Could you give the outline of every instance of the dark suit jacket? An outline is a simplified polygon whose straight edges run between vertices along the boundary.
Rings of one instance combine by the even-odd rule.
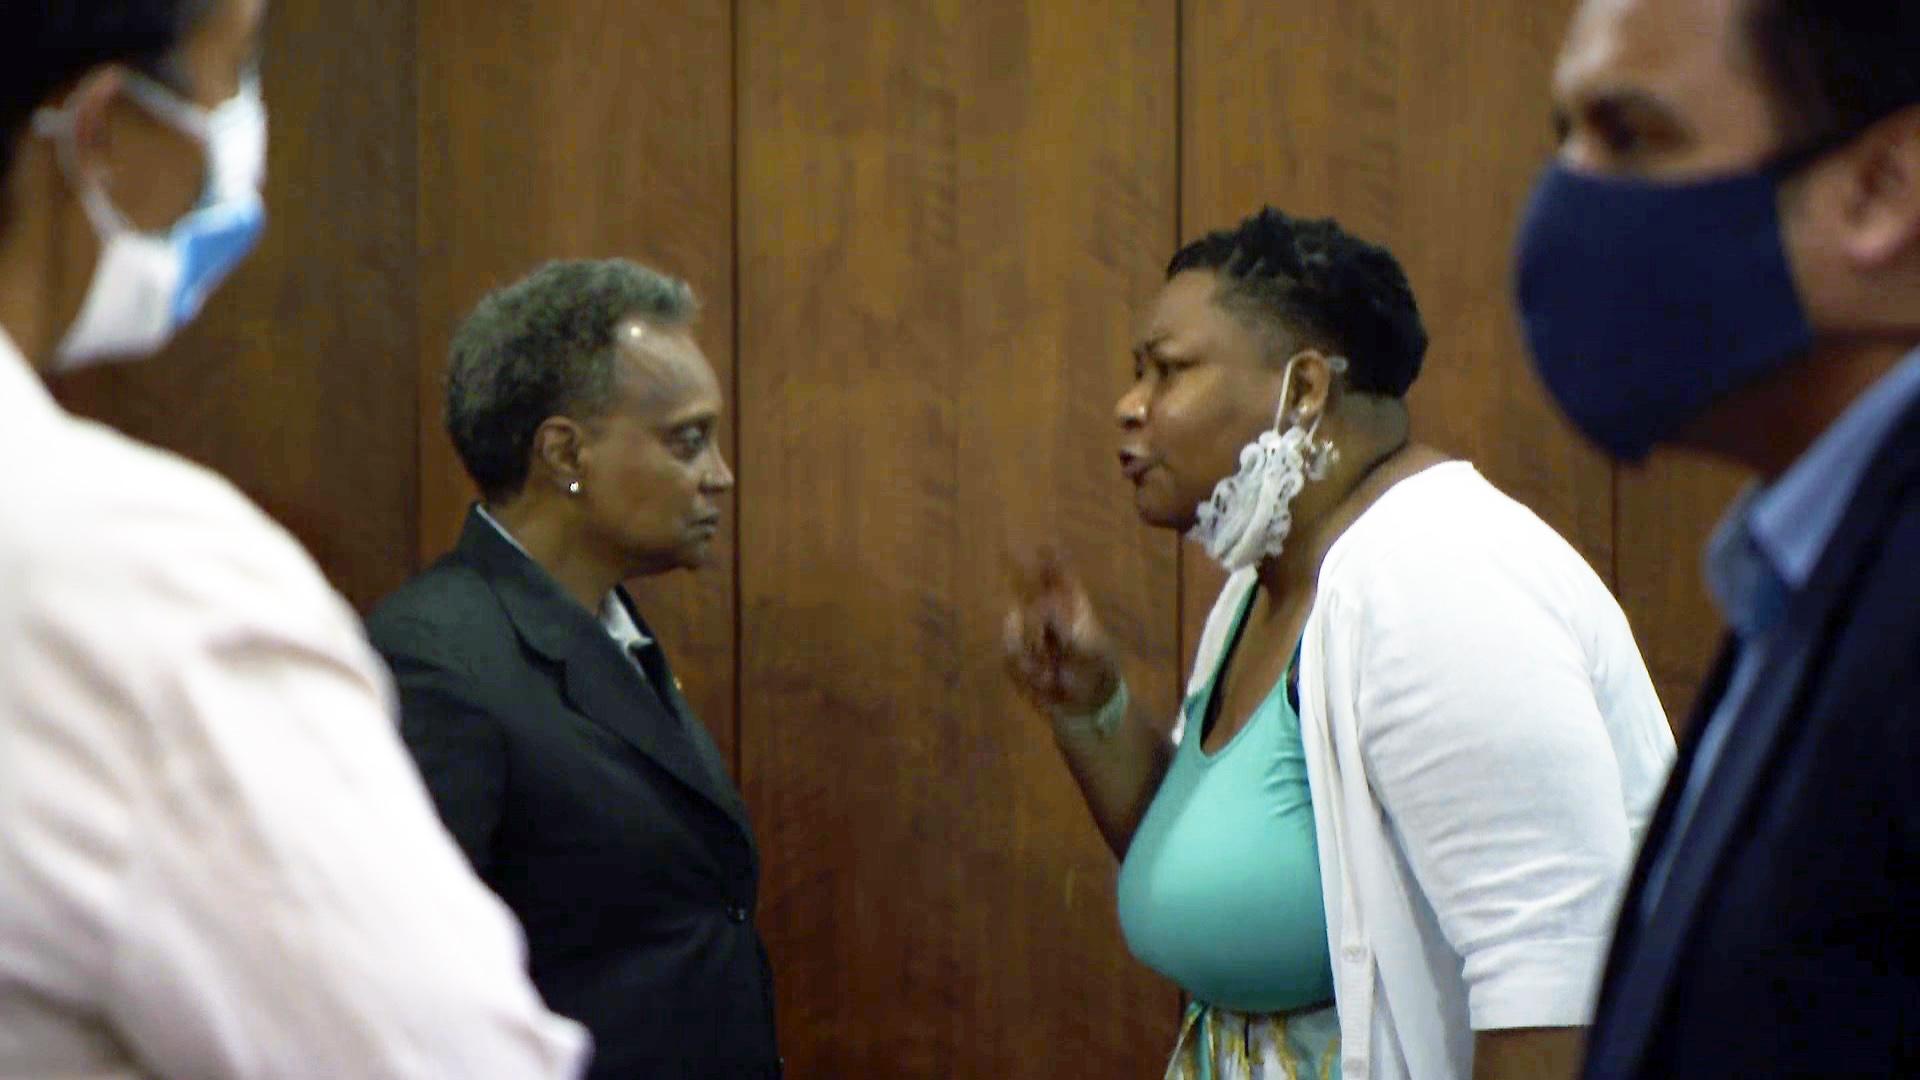
[[[369,620],[370,638],[394,670],[401,698],[403,733],[445,822],[481,876],[519,917],[528,938],[531,977],[551,1008],[586,1025],[595,1042],[592,1078],[694,1078],[777,1075],[770,968],[754,924],[759,861],[744,808],[715,746],[682,700],[658,646],[645,651],[645,678],[596,620],[480,516],[471,513],[457,548],[382,603]]]
[[[1628,889],[1589,1042],[1588,1077],[1920,1077],[1920,713],[1920,403],[1908,409],[1877,456],[1807,587],[1790,602],[1783,640],[1763,656],[1762,675],[1731,731],[1675,856],[1657,906],[1645,921],[1639,911],[1650,859],[1666,844],[1677,798],[1697,750],[1698,736],[1724,694],[1735,656],[1730,644],[1709,683]]]

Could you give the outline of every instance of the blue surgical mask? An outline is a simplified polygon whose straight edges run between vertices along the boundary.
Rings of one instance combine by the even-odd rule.
[[[1524,220],[1517,252],[1515,286],[1525,334],[1536,370],[1557,404],[1585,436],[1615,458],[1638,462],[1729,394],[1805,355],[1814,334],[1791,274],[1778,207],[1780,180],[1813,155],[1803,153],[1753,172],[1682,184],[1582,175],[1555,164],[1541,179]]]
[[[207,163],[206,187],[197,205],[163,234],[144,234],[130,223],[96,182],[76,175],[71,113],[46,109],[34,120],[37,132],[58,142],[62,164],[78,187],[80,200],[101,243],[101,251],[86,299],[58,349],[56,370],[67,371],[103,361],[151,356],[196,317],[208,296],[254,249],[265,227],[262,194],[266,152],[266,115],[256,79],[249,77],[238,95],[210,110],[191,104],[158,83],[137,75],[127,76],[128,95],[159,120],[194,138],[203,148]]]

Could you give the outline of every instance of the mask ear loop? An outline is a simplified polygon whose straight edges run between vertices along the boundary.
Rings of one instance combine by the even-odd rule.
[[[1283,374],[1282,390],[1276,412],[1272,429],[1275,434],[1283,434],[1288,425],[1288,405],[1290,398],[1290,389],[1291,379],[1298,361],[1297,357],[1288,364]]]
[[[1276,434],[1283,434],[1288,425],[1288,405],[1291,379],[1300,357],[1295,357],[1288,365],[1283,375],[1282,390],[1273,428]],[[1330,369],[1337,375],[1343,374],[1349,369],[1349,362],[1343,357],[1336,355],[1325,358]],[[1314,418],[1306,433],[1309,444],[1314,440],[1325,413],[1323,408]]]
[[[209,141],[211,129],[211,112],[207,108],[183,98],[175,91],[150,77],[135,71],[128,71],[123,77],[128,96],[157,119],[204,145]]]
[[[100,183],[84,176],[79,164],[72,103],[58,108],[41,108],[32,117],[32,131],[38,136],[53,141],[56,157],[62,172],[73,187],[97,235],[103,240],[119,233],[135,231],[131,221],[113,204]]]
[[[1329,470],[1339,459],[1339,452],[1330,439],[1321,442],[1317,437],[1320,426],[1325,417],[1324,407],[1313,419],[1304,432],[1307,478],[1317,481],[1324,478]],[[1289,399],[1291,376],[1299,360],[1297,356],[1289,365],[1283,377],[1282,393],[1274,430],[1281,434],[1287,425],[1287,404]],[[1348,371],[1349,363],[1344,357],[1336,355],[1326,358],[1329,367],[1337,376]]]
[[[52,141],[63,172],[75,186],[84,210],[102,239],[123,232],[139,231],[112,201],[99,183],[82,176],[79,167],[72,99],[59,108],[41,108],[32,117],[33,133]],[[205,154],[210,141],[211,115],[207,109],[185,100],[164,85],[134,70],[121,72],[121,85],[128,98],[154,117],[196,142]]]

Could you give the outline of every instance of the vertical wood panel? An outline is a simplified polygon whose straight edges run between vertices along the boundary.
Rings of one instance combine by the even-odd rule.
[[[1612,477],[1607,463],[1573,439],[1527,369],[1509,299],[1508,268],[1518,217],[1533,177],[1552,147],[1547,124],[1549,75],[1573,0],[1483,0],[1443,3],[1426,0],[1211,0],[1186,5],[1184,32],[1183,230],[1189,238],[1231,224],[1266,201],[1295,214],[1337,217],[1347,229],[1391,247],[1409,274],[1434,343],[1410,398],[1416,436],[1474,461],[1482,472],[1561,531],[1607,579],[1612,565]],[[1221,581],[1203,552],[1189,546],[1184,555],[1187,655]]]
[[[267,189],[268,229],[259,249],[209,305],[201,319],[165,354],[140,364],[85,373],[62,382],[57,391],[68,407],[204,463],[227,476],[299,538],[338,588],[364,610],[413,570],[417,492],[413,429],[415,411],[413,7],[370,0],[342,0],[332,5],[277,5],[270,14],[264,88],[272,121]]]
[[[1617,529],[1620,595],[1675,732],[1683,732],[1699,685],[1707,673],[1723,632],[1723,621],[1704,584],[1702,560],[1705,545],[1718,518],[1747,479],[1731,467],[1700,460],[1658,454],[1644,470],[1621,466]]]
[[[732,381],[732,32],[729,5],[703,0],[632,5],[573,0],[424,0],[421,6],[419,251],[421,260],[420,451],[423,471],[421,553],[428,560],[450,547],[473,493],[445,434],[442,416],[446,350],[453,328],[486,290],[510,283],[549,259],[627,256],[690,280],[704,307],[697,335],[725,388]],[[706,570],[635,583],[639,601],[682,676],[690,699],[729,756],[735,743],[733,556],[738,517]],[[733,446],[733,425],[726,421],[721,437]]]
[[[834,6],[747,0],[741,10],[741,251],[743,775],[767,851],[762,920],[776,964],[785,1052],[799,1077],[1154,1076],[1172,1038],[1176,993],[1126,956],[1113,907],[1114,869],[1041,722],[1017,705],[1000,671],[1001,549],[1009,538],[1055,537],[1081,558],[1106,616],[1136,655],[1143,697],[1172,706],[1174,560],[1171,546],[1138,528],[1114,462],[1113,402],[1124,386],[1132,318],[1152,293],[1174,222],[1175,24],[1173,0],[1012,5],[936,0]]]

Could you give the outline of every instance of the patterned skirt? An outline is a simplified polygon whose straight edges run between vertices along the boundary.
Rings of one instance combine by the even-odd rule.
[[[1339,1080],[1339,1023],[1333,1005],[1282,1014],[1248,1015],[1195,1002],[1187,1009],[1176,1047],[1165,1074],[1166,1080]]]

